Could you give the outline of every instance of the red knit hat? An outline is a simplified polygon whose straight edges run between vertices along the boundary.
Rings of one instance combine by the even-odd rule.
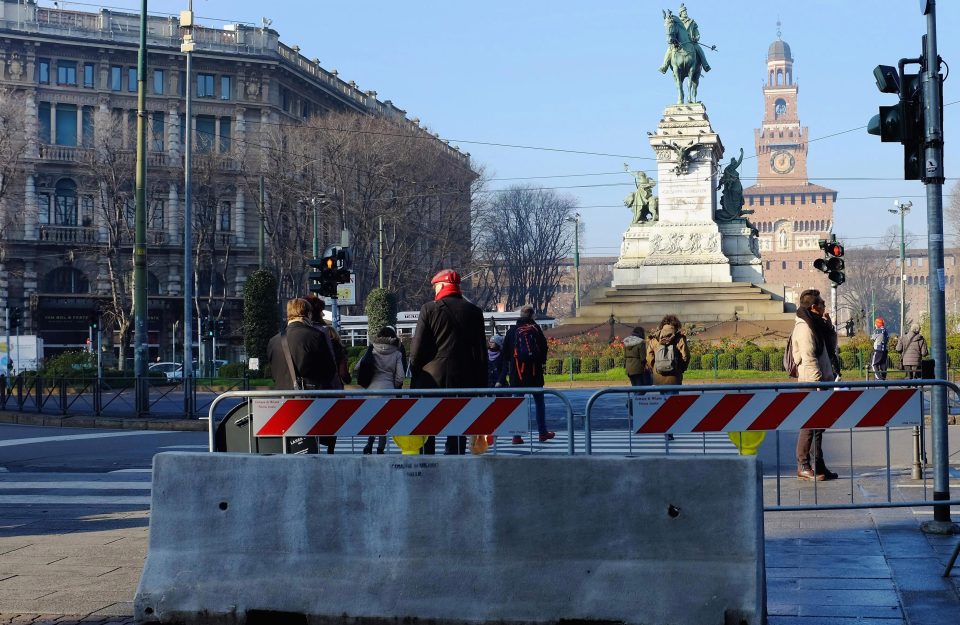
[[[459,275],[456,271],[449,269],[444,269],[437,273],[431,280],[431,284],[444,283],[448,283],[456,285],[460,284],[461,279]]]

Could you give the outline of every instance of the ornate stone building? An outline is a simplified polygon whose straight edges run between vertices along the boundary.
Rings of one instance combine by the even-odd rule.
[[[761,259],[767,283],[784,284],[788,296],[796,297],[805,288],[818,288],[825,293],[829,293],[829,282],[823,274],[813,268],[813,262],[822,255],[818,245],[819,240],[829,238],[833,227],[833,211],[837,192],[808,181],[807,166],[809,129],[801,125],[798,108],[799,85],[793,79],[793,59],[790,46],[777,35],[778,39],[769,46],[767,58],[767,81],[763,88],[764,115],[761,127],[755,130],[755,146],[757,157],[757,183],[744,190],[745,208],[754,210],[751,220],[760,231]]]
[[[0,0],[0,98],[16,98],[22,105],[22,129],[26,147],[15,178],[10,180],[0,211],[9,226],[0,245],[0,307],[22,307],[24,333],[41,335],[49,352],[81,348],[87,340],[89,320],[110,290],[105,243],[110,225],[102,207],[103,168],[95,165],[97,141],[109,132],[123,139],[114,163],[133,171],[136,138],[138,14],[104,10],[97,13],[40,7],[31,1]],[[179,22],[175,17],[148,18],[147,98],[148,120],[148,245],[150,358],[169,358],[179,338],[175,329],[182,315],[183,261],[183,190],[184,94],[192,89],[196,149],[214,169],[218,196],[209,237],[233,255],[224,281],[233,344],[240,346],[241,290],[248,274],[258,267],[258,210],[249,188],[238,181],[239,146],[254,144],[259,131],[269,125],[290,124],[327,111],[350,111],[389,118],[416,130],[418,122],[371,91],[363,91],[281,41],[275,29],[236,24],[220,29],[194,27],[196,50],[191,84],[187,85]],[[118,255],[132,255],[132,210],[128,212],[122,240]],[[450,158],[469,168],[469,156],[435,139]],[[197,292],[202,296],[213,277],[200,275]],[[235,350],[216,356],[232,359],[238,355]]]

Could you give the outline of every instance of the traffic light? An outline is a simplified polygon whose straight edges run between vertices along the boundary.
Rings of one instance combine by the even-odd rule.
[[[12,309],[11,308],[9,317],[10,321],[10,328],[15,330],[20,328],[22,323],[22,310],[20,307],[16,307]]]
[[[845,264],[843,260],[844,250],[843,246],[835,241],[819,240],[819,247],[824,253],[826,258],[821,258],[814,261],[814,267],[818,270],[827,274],[829,279],[834,285],[839,286],[845,282],[845,277],[844,268]]]
[[[922,180],[924,172],[923,168],[925,141],[923,89],[919,74],[904,74],[901,66],[900,70],[891,66],[879,65],[874,70],[874,76],[879,90],[884,93],[895,93],[899,95],[899,101],[896,105],[879,107],[879,114],[874,116],[868,123],[868,133],[880,136],[882,142],[900,142],[904,147],[904,179],[909,180]]]
[[[313,270],[308,273],[308,278],[311,282],[309,290],[324,297],[337,298],[337,285],[350,282],[350,269],[351,257],[349,248],[334,246],[326,249],[322,258],[308,260],[308,264]]]
[[[216,336],[221,337],[225,336],[226,324],[226,319],[218,318],[215,323],[216,325]]]

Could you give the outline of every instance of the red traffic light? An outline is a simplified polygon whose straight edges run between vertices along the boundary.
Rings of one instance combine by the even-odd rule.
[[[835,243],[830,243],[825,250],[829,255],[836,257],[842,257],[844,254],[844,249],[842,245]]]

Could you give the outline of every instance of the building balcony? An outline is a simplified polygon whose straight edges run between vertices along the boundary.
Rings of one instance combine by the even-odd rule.
[[[40,225],[38,228],[38,240],[46,242],[73,244],[96,244],[98,241],[97,229],[92,227],[53,225]]]
[[[39,147],[39,158],[46,161],[75,163],[82,162],[89,162],[92,152],[89,148],[84,148],[72,146],[41,144]]]

